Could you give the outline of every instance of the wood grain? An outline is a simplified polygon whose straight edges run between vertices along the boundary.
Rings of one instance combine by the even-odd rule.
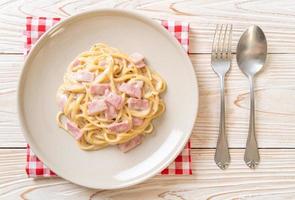
[[[228,0],[224,1],[214,0],[110,0],[53,0],[49,1],[19,0],[0,0],[0,199],[100,199],[125,200],[140,199],[147,200],[151,199],[180,200],[202,199],[219,200],[232,199],[255,200],[274,199],[279,200],[294,199],[295,193],[295,148],[295,132],[295,62],[293,58],[295,51],[295,18],[294,11],[295,5],[293,0],[272,1],[268,0]],[[27,178],[24,172],[25,158],[25,149],[11,149],[15,148],[24,148],[26,144],[22,135],[16,113],[16,87],[19,73],[22,67],[23,59],[23,33],[25,22],[25,16],[67,17],[87,10],[112,7],[123,9],[129,9],[157,19],[171,19],[191,22],[190,51],[198,80],[200,93],[199,113],[192,135],[192,148],[203,148],[192,150],[194,176],[157,176],[139,185],[126,189],[111,191],[92,190],[72,184],[60,178],[36,179]],[[262,161],[257,170],[253,171],[245,166],[243,160],[243,149],[230,149],[232,162],[228,170],[222,171],[217,168],[213,160],[214,148],[217,140],[219,109],[219,96],[218,79],[211,69],[210,64],[210,51],[213,32],[217,23],[230,23],[234,24],[233,45],[234,49],[239,37],[249,25],[256,24],[262,27],[267,36],[270,55],[265,69],[257,78],[256,97],[257,137],[260,148],[268,148],[260,150]],[[233,59],[233,66],[226,80],[226,123],[230,148],[243,148],[246,142],[249,108],[248,100],[249,94],[247,81],[237,68],[235,59]]]
[[[256,110],[257,136],[260,148],[265,148],[295,148],[295,108],[294,104],[295,96],[295,67],[295,60],[287,54],[273,54],[268,56],[268,63],[262,73],[257,77],[256,86]],[[200,94],[199,113],[196,124],[193,129],[192,144],[193,148],[211,148],[215,147],[218,133],[219,109],[219,86],[217,77],[211,69],[209,55],[191,55],[191,59],[194,65],[198,80]],[[0,117],[0,147],[17,147],[26,145],[21,132],[17,118],[16,111],[16,86],[19,72],[22,66],[23,57],[20,55],[1,55],[0,58]],[[226,84],[226,119],[227,131],[229,135],[229,145],[233,148],[239,148],[244,147],[246,141],[248,126],[249,105],[248,101],[249,97],[249,92],[247,80],[238,69],[235,60],[233,60],[233,66],[227,77]]]
[[[0,55],[0,147],[16,147],[24,145],[24,141],[17,117],[16,112],[17,112],[16,95],[17,83],[19,75],[20,69],[22,66],[23,56],[17,55]]]
[[[157,176],[139,185],[125,189],[108,191],[104,190],[93,190],[84,188],[70,183],[60,178],[38,179],[27,178],[24,172],[25,150],[0,150],[0,199],[59,199],[90,199],[94,200],[98,199],[127,200],[140,199],[144,200],[155,199],[190,200],[200,200],[207,199],[213,200],[236,199],[253,199],[257,200],[270,199],[293,199],[295,192],[295,150],[273,150],[269,149],[261,150],[261,154],[263,159],[258,169],[254,171],[247,168],[244,164],[242,159],[243,155],[243,150],[231,149],[232,163],[229,169],[225,171],[218,170],[213,160],[214,150],[195,149],[192,153],[193,157],[193,176]]]
[[[60,0],[46,1],[38,1],[28,0],[26,1],[14,0],[0,2],[0,52],[9,53],[21,53],[23,47],[22,34],[25,21],[24,17],[30,15],[36,16],[59,17],[64,18],[74,14],[93,9],[102,8],[112,8],[131,9],[152,18],[163,19],[172,19],[176,20],[187,21],[191,23],[191,40],[190,53],[209,53],[211,50],[212,37],[217,23],[231,23],[234,25],[233,46],[236,46],[238,39],[241,34],[249,25],[256,24],[260,25],[266,33],[269,45],[269,52],[276,53],[295,53],[295,16],[293,12],[295,5],[292,0],[271,1],[267,0],[246,0],[242,1],[230,0],[225,1],[213,0],[208,1],[202,0],[198,1],[192,0],[165,0],[161,1],[153,0],[135,0],[131,1],[121,0],[107,0],[95,1],[91,0],[77,1]]]

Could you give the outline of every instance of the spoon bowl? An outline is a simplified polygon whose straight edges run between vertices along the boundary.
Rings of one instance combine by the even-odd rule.
[[[254,78],[255,74],[259,72],[263,67],[266,60],[267,52],[267,43],[266,38],[261,28],[257,26],[251,26],[244,32],[239,41],[237,48],[237,62],[240,69],[244,74],[248,77],[250,86],[250,110],[249,129],[248,136],[244,158],[245,163],[251,168],[255,168],[259,164],[260,160],[259,152],[255,134],[255,111],[254,88]]]
[[[240,39],[237,48],[237,59],[238,65],[240,69],[245,75],[249,76],[253,76],[257,73],[262,69],[266,59],[267,53],[267,43],[266,38],[261,28],[255,25],[250,27],[243,33],[243,34]]]

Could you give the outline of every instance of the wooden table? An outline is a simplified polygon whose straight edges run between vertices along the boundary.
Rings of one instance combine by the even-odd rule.
[[[103,0],[98,1],[90,0],[77,1],[61,0],[41,1],[1,0],[0,5],[0,145],[0,199],[123,199],[127,200],[136,199],[221,199],[294,199],[295,193],[295,54],[295,17],[294,13],[295,5],[293,0],[229,0],[225,1],[215,0],[167,0],[163,1],[153,0]],[[126,189],[110,191],[93,190],[77,186],[59,178],[43,179],[35,180],[27,177],[24,171],[26,149],[26,144],[19,126],[16,108],[16,87],[18,76],[23,64],[23,44],[22,33],[24,29],[25,15],[56,17],[66,17],[86,10],[103,7],[112,7],[136,10],[145,15],[158,19],[171,19],[187,21],[191,23],[191,37],[190,57],[194,65],[199,84],[200,92],[199,114],[193,130],[192,138],[193,176],[157,176],[139,185]],[[268,61],[264,71],[257,77],[256,90],[257,137],[261,155],[261,163],[257,170],[251,170],[244,164],[243,157],[247,134],[249,110],[249,93],[247,81],[238,69],[234,58],[231,70],[226,80],[227,129],[232,160],[229,170],[223,171],[219,170],[213,160],[218,131],[219,109],[219,95],[218,80],[210,65],[210,48],[216,23],[230,23],[234,24],[233,46],[236,46],[239,36],[250,24],[257,24],[261,26],[266,34],[269,46],[269,52]]]

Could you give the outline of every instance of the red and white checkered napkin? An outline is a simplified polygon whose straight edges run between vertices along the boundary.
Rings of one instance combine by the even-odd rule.
[[[49,29],[53,25],[60,21],[60,18],[31,17],[27,17],[26,21],[26,25],[25,38],[26,36],[25,45],[25,50],[24,54],[26,55],[29,51],[32,45],[38,40],[41,35]],[[190,140],[183,150],[178,156],[173,163],[172,163],[165,169],[160,174],[167,175],[188,175],[192,174],[190,148]],[[26,172],[29,177],[50,177],[57,175],[52,171],[33,153],[28,144],[27,149],[27,155]],[[189,38],[188,36],[189,30],[189,24],[185,22],[167,21],[160,21],[160,23],[174,35],[188,53]]]

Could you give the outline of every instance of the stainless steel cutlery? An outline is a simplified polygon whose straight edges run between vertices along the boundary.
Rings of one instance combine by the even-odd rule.
[[[215,162],[219,168],[223,169],[227,168],[230,162],[230,157],[228,147],[227,139],[225,131],[225,113],[224,90],[224,81],[226,74],[229,70],[231,66],[231,51],[232,29],[232,25],[225,25],[217,25],[216,28],[213,41],[211,57],[211,66],[214,71],[218,76],[220,80],[220,94],[221,98],[220,103],[220,114],[219,133],[216,150],[215,155]]]
[[[259,163],[260,159],[255,133],[255,110],[254,87],[254,78],[257,73],[262,69],[266,59],[267,53],[267,43],[266,38],[261,28],[257,26],[251,26],[244,32],[240,39],[238,43],[237,50],[237,62],[240,69],[246,76],[249,80],[250,88],[250,114],[249,125],[248,136],[244,158],[245,163],[251,168],[255,168]]]
[[[267,53],[267,41],[262,29],[257,26],[251,26],[244,32],[239,41],[237,48],[237,62],[240,69],[246,76],[249,80],[250,88],[250,112],[248,136],[244,158],[245,163],[251,168],[255,168],[260,161],[260,158],[255,133],[255,110],[254,87],[254,79],[256,74],[262,69],[266,59]],[[225,25],[221,24],[216,26],[213,42],[211,56],[211,67],[218,76],[220,80],[220,94],[221,98],[220,102],[220,112],[219,133],[214,160],[218,167],[222,169],[226,169],[230,162],[230,157],[225,128],[225,108],[224,85],[224,79],[231,66],[231,53],[232,31],[232,25],[227,24]]]

